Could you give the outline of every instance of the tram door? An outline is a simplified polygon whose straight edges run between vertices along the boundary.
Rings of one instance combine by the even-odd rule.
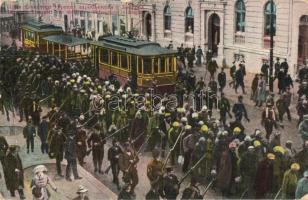
[[[131,55],[131,79],[133,88],[137,88],[137,56],[135,55]]]
[[[92,55],[92,62],[93,62],[92,64],[94,65],[95,71],[99,77],[100,74],[99,73],[99,55],[100,57],[99,53],[99,49],[98,47],[93,45],[91,49]]]

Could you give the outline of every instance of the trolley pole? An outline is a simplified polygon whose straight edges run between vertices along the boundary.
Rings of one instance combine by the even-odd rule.
[[[274,40],[274,4],[273,0],[270,0],[270,13],[271,11],[270,18],[270,77],[270,83],[269,81],[270,87],[270,91],[273,92],[273,64],[274,66],[273,57]]]

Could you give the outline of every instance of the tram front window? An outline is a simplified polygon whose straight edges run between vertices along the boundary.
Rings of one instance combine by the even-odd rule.
[[[127,55],[121,54],[121,68],[126,69],[128,69]]]
[[[160,59],[160,73],[165,73],[166,72],[165,67],[165,62],[166,58],[162,57]]]
[[[154,58],[153,61],[154,74],[155,73],[159,73],[158,70],[159,66],[159,62],[158,58]]]
[[[175,71],[173,70],[174,68],[174,61],[173,57],[169,57],[168,71],[171,72]]]
[[[143,58],[143,74],[152,74],[152,61],[151,63],[152,59],[150,58]]]
[[[111,55],[111,61],[113,62],[110,64],[117,67],[118,65],[118,53],[116,52],[112,52]]]
[[[108,64],[109,64],[109,58],[108,60],[109,56],[109,51],[106,49],[102,49],[101,52],[101,62]]]

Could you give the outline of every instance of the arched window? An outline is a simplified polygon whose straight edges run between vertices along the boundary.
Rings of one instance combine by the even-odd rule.
[[[236,3],[235,7],[236,21],[236,32],[245,32],[245,16],[246,12],[245,5],[243,0],[238,0]]]
[[[171,10],[169,5],[167,5],[166,7],[165,5],[164,12],[164,29],[167,30],[171,30]]]
[[[193,11],[191,7],[190,6],[188,7],[187,8],[185,12],[185,32],[195,33],[194,32],[194,20]]]
[[[271,8],[271,1],[267,2],[265,6],[264,15],[265,19],[264,20],[265,24],[264,25],[264,34],[265,36],[269,36],[270,35],[271,27],[271,20],[273,20],[273,33],[275,36],[276,32],[276,6],[273,2],[273,8]]]

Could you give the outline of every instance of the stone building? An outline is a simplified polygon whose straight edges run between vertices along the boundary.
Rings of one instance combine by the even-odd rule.
[[[291,75],[295,74],[298,68],[308,57],[308,0],[273,0],[273,14],[270,8],[270,0],[84,0],[80,1],[40,0],[28,1],[34,3],[35,14],[40,15],[43,21],[62,26],[65,31],[70,31],[75,27],[84,28],[84,32],[91,32],[94,39],[109,33],[117,35],[121,35],[128,31],[133,30],[136,35],[142,38],[158,42],[163,46],[167,46],[172,40],[174,49],[182,44],[187,47],[200,46],[204,51],[211,49],[217,58],[219,65],[224,60],[229,67],[235,58],[241,58],[245,59],[247,71],[254,72],[259,72],[262,62],[269,59],[269,39],[270,15],[274,14],[274,27],[275,31],[274,42],[274,57],[285,58],[289,61]],[[41,15],[37,13],[37,8],[41,10]]]
[[[200,46],[205,50],[211,49],[217,57],[219,64],[225,58],[227,65],[231,65],[234,58],[244,58],[246,62],[247,70],[251,72],[259,72],[263,61],[269,59],[269,52],[270,36],[269,38],[271,8],[269,0],[212,0],[204,1],[182,0],[172,1],[169,0],[144,3],[149,7],[141,13],[143,13],[143,28],[142,32],[144,35],[148,34],[147,27],[150,23],[152,27],[151,36],[151,40],[155,40],[165,46],[172,40],[175,47],[183,43],[185,47]],[[284,0],[282,1],[274,0],[274,28],[275,32],[274,41],[274,57],[285,58],[289,61],[291,75],[296,73],[298,65],[303,64],[303,61],[308,58],[308,1],[302,0]]]

